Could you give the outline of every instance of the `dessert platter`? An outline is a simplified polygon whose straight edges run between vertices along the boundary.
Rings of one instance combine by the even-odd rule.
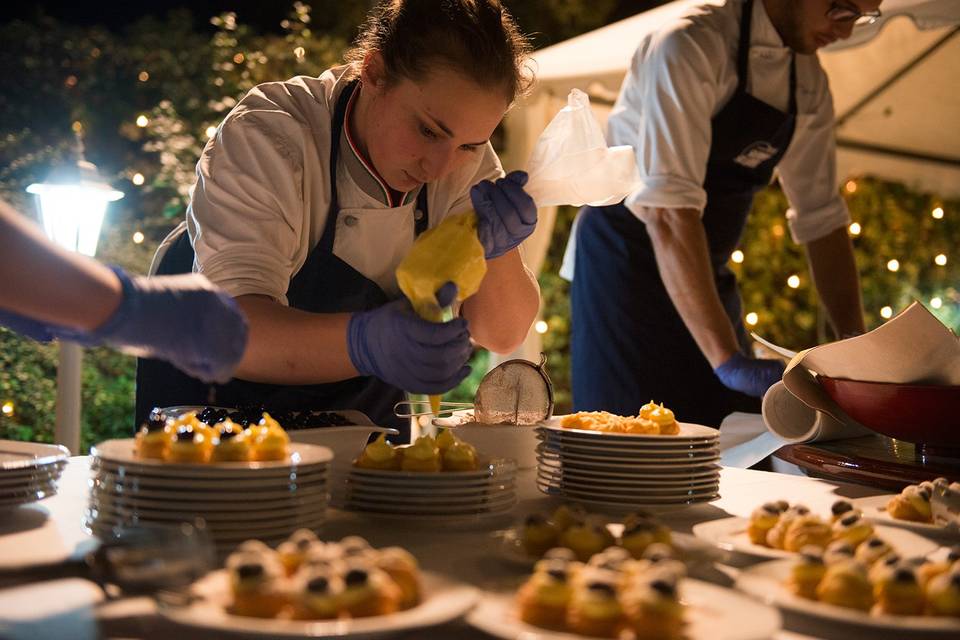
[[[451,430],[442,430],[437,438],[422,436],[411,445],[398,447],[391,444],[382,436],[365,447],[344,477],[337,476],[333,490],[335,505],[345,510],[383,517],[414,517],[418,521],[443,521],[466,520],[502,515],[512,510],[516,503],[516,463],[509,459],[491,459],[480,455],[472,445],[457,438]]]
[[[697,425],[677,422],[671,410],[650,401],[636,416],[628,417],[602,412],[584,412],[550,419],[539,427],[537,486],[544,493],[614,511],[627,511],[639,507],[666,507],[708,502],[719,497],[719,436],[717,430]]]
[[[750,518],[732,517],[698,523],[693,528],[694,535],[722,549],[758,558],[793,558],[805,548],[812,546],[831,554],[835,552],[863,562],[891,551],[909,557],[929,555],[939,547],[936,543],[909,531],[873,524],[849,501],[839,499],[832,505],[829,517],[818,515],[802,504],[790,505],[786,500],[767,502],[755,508]]]
[[[422,571],[413,555],[401,547],[374,548],[362,537],[350,536],[337,542],[321,542],[310,530],[297,530],[274,548],[258,540],[248,540],[234,549],[227,558],[225,568],[207,575],[190,586],[185,597],[160,598],[158,610],[161,615],[179,624],[207,632],[230,633],[273,638],[333,637],[354,638],[395,634],[404,630],[435,625],[457,618],[474,606],[478,596],[476,589],[438,575]]]
[[[766,562],[744,570],[737,579],[736,586],[745,592],[784,609],[807,616],[864,627],[888,629],[904,632],[942,633],[946,636],[955,637],[960,633],[960,549],[953,549],[944,560],[932,561],[922,558],[906,558],[891,552],[867,562],[821,553],[816,547],[809,547],[795,559]]]
[[[960,539],[960,483],[950,483],[944,478],[937,479],[907,486],[898,494],[890,496],[876,496],[854,500],[853,504],[864,513],[864,517],[881,524],[908,529],[924,535],[940,539]]]
[[[548,549],[516,592],[485,593],[479,604],[468,616],[468,623],[499,638],[562,639],[577,637],[686,639],[741,638],[768,638],[780,628],[780,618],[776,611],[727,589],[687,577],[687,567],[670,543],[670,531],[648,516],[641,516],[626,524],[622,538],[602,540],[604,531],[588,522],[568,528],[574,535],[560,538],[567,543],[595,538],[597,544],[575,549],[566,546]],[[535,536],[532,532],[526,540],[542,546],[548,543],[547,538]],[[572,517],[572,513],[555,513],[553,519]],[[590,529],[590,535],[580,535],[580,528]],[[536,528],[543,529],[543,523],[533,523]],[[611,545],[597,552],[602,543]]]
[[[12,508],[44,499],[56,494],[58,481],[69,457],[69,451],[63,446],[5,440],[0,440],[0,509]]]
[[[109,535],[115,529],[133,525],[202,521],[220,552],[253,535],[273,541],[300,527],[317,528],[324,522],[328,498],[328,466],[334,456],[326,447],[290,442],[282,426],[265,413],[259,422],[244,428],[228,419],[211,426],[190,413],[174,418],[156,410],[133,439],[109,440],[91,448],[90,498],[83,525],[96,535]]]

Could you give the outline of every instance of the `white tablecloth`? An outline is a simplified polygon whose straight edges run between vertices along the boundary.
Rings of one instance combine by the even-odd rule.
[[[107,603],[97,588],[80,580],[65,580],[43,584],[0,590],[0,636],[18,638],[171,637],[175,633],[178,640],[204,636],[177,629],[157,617],[149,599],[130,599]],[[363,535],[375,546],[397,544],[407,547],[416,555],[425,569],[442,572],[483,588],[498,589],[516,583],[521,574],[514,568],[493,559],[491,529],[480,531],[441,527],[399,526],[392,522],[368,520],[352,514],[331,510],[321,538],[334,540],[349,534]],[[0,567],[60,560],[92,545],[92,538],[82,530],[81,519],[88,495],[89,458],[75,456],[65,470],[58,495],[42,502],[0,514]],[[712,503],[665,514],[661,518],[677,531],[688,532],[697,522],[734,515],[747,517],[753,508],[764,501],[784,498],[792,502],[801,501],[817,511],[826,511],[837,496],[858,497],[879,493],[867,487],[836,484],[804,477],[724,467],[720,485],[721,498]],[[531,471],[518,477],[520,501],[513,515],[505,522],[493,523],[492,530],[532,512],[550,510],[557,502],[536,492]],[[857,633],[785,618],[788,629],[823,638],[854,638]],[[428,632],[411,633],[404,637],[457,638],[485,638],[485,634],[469,629],[458,621]],[[793,640],[802,636],[785,632],[777,638]],[[862,636],[875,640],[882,636],[874,633]]]

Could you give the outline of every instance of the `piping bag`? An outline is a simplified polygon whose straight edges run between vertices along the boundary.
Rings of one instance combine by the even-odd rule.
[[[472,210],[448,217],[437,226],[422,233],[397,268],[396,275],[400,289],[409,300],[418,316],[432,322],[442,322],[450,320],[453,316],[452,306],[441,308],[436,298],[436,291],[447,282],[454,282],[457,286],[457,301],[461,302],[477,292],[487,269],[483,247],[478,239],[476,214]],[[432,413],[438,414],[441,396],[432,394],[429,398]]]

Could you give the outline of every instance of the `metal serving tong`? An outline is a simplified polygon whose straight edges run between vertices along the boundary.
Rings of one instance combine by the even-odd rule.
[[[184,523],[167,526],[139,526],[115,529],[113,535],[103,540],[83,556],[59,562],[0,570],[0,589],[29,583],[78,577],[92,581],[105,590],[109,586],[115,587],[126,595],[151,594],[187,586],[214,568],[213,548],[204,529]]]
[[[394,406],[394,412],[397,417],[404,418],[417,418],[421,416],[432,416],[451,415],[456,411],[468,409],[473,409],[473,403],[461,402],[448,402],[444,401],[440,402],[438,414],[433,412],[429,399],[424,399],[420,400],[407,400],[398,402]]]

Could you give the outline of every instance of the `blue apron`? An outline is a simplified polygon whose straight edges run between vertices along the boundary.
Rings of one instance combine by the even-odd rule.
[[[136,392],[136,424],[141,424],[154,406],[195,405],[215,405],[230,407],[261,405],[273,410],[321,410],[354,409],[366,413],[376,424],[400,429],[399,441],[409,440],[409,422],[394,416],[394,404],[403,399],[403,391],[374,377],[357,377],[332,383],[307,385],[277,385],[234,379],[223,385],[211,385],[188,376],[166,362],[150,359],[138,359]],[[387,304],[391,298],[378,286],[333,253],[339,209],[336,186],[336,170],[347,102],[358,84],[354,81],[342,90],[337,102],[331,128],[330,168],[331,203],[322,237],[289,285],[287,296],[290,307],[314,313],[336,313],[366,311]],[[183,232],[173,243],[159,264],[157,275],[187,273],[193,269],[194,253],[188,235]],[[425,185],[418,194],[414,233],[417,237],[428,228],[427,190]]]
[[[643,223],[621,204],[604,207],[583,207],[577,223],[574,276],[571,288],[572,324],[571,348],[573,401],[575,410],[606,410],[625,415],[634,415],[651,398],[673,409],[680,420],[716,426],[732,411],[759,411],[759,400],[728,389],[721,384],[676,310],[660,278],[652,245]],[[752,0],[747,0],[743,7],[737,57],[738,84],[730,100],[712,120],[712,139],[704,185],[708,197],[703,219],[716,286],[724,308],[736,330],[742,352],[749,354],[748,339],[741,318],[741,302],[735,277],[726,264],[739,242],[756,192],[768,184],[794,133],[796,108],[796,82],[795,59],[791,59],[789,112],[785,113],[746,93],[748,70]]]

